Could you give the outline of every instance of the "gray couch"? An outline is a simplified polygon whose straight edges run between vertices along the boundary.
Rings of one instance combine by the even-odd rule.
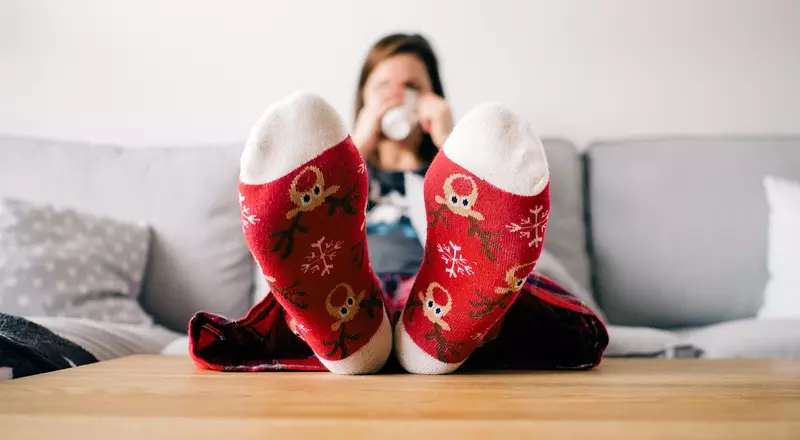
[[[554,139],[545,142],[552,173],[552,208],[546,244],[549,259],[560,269],[556,279],[579,290],[585,301],[603,315],[609,326],[611,338],[610,356],[800,357],[800,320],[753,320],[762,302],[766,275],[765,271],[767,210],[761,178],[769,174],[800,181],[800,138],[689,138],[664,140],[634,140],[598,143],[581,154],[570,142]],[[152,227],[153,239],[140,302],[157,323],[174,331],[176,339],[196,311],[203,310],[238,318],[251,306],[256,289],[254,264],[242,239],[237,195],[239,145],[199,147],[131,149],[43,140],[0,137],[0,195],[60,205],[126,220],[143,221]]]

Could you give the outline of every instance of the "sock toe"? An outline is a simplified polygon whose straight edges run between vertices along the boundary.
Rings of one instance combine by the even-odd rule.
[[[479,106],[467,113],[459,122],[444,145],[443,150],[446,156],[452,161],[495,186],[510,193],[525,196],[534,196],[542,192],[549,181],[548,166],[543,146],[528,122],[507,108],[499,104],[490,103]]]
[[[347,137],[347,129],[341,118],[331,105],[318,95],[306,92],[297,92],[268,107],[251,131],[241,158],[240,181],[249,184],[261,184],[277,180],[342,141]]]

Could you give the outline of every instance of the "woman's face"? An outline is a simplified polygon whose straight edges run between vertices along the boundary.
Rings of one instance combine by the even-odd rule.
[[[416,55],[405,53],[392,56],[379,63],[373,70],[367,79],[363,92],[364,103],[369,106],[392,97],[402,96],[404,89],[408,87],[416,90],[421,94],[432,92],[431,80],[424,64]]]

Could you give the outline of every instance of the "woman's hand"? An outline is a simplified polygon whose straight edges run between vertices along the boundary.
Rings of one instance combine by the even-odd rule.
[[[418,97],[417,109],[417,113],[420,125],[423,131],[431,136],[433,143],[440,149],[453,130],[453,118],[449,106],[445,100],[439,96],[433,93],[428,93]]]
[[[365,104],[358,116],[352,134],[352,138],[360,153],[365,156],[369,154],[376,149],[381,137],[381,120],[386,112],[391,108],[403,105],[404,97],[402,90],[398,91],[388,91],[382,94],[374,101]]]

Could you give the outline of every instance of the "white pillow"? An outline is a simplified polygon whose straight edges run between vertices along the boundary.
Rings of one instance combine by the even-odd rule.
[[[769,278],[766,289],[764,305],[759,312],[758,318],[773,318],[800,317],[800,183],[793,182],[773,177],[766,177],[764,183],[769,210],[767,263]]]

